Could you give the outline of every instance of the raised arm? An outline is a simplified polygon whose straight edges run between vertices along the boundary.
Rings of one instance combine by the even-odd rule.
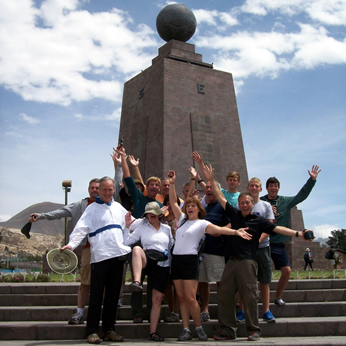
[[[111,155],[114,165],[115,176],[114,177],[114,190],[113,199],[115,200],[117,197],[120,191],[122,183],[123,177],[123,173],[121,163],[121,157],[117,151],[113,148],[113,153],[109,155]]]
[[[172,210],[176,219],[179,220],[182,214],[182,212],[177,202],[177,198],[175,186],[175,181],[176,175],[175,171],[173,171],[171,170],[168,174],[168,178],[170,183],[169,194],[169,199]]]
[[[315,181],[316,180],[318,175],[321,171],[321,170],[318,165],[314,165],[313,164],[311,172],[310,170],[308,170],[309,176],[310,174],[311,179]]]
[[[139,180],[144,186],[145,184],[141,175],[139,168],[139,158],[136,160],[133,155],[129,155],[128,158],[129,161],[132,166],[133,172],[133,178]]]
[[[218,187],[215,180],[214,179],[214,170],[211,165],[207,166],[206,164],[202,169],[202,173],[206,181],[210,181],[213,192],[218,201],[225,210],[227,202],[227,200],[226,199]]]
[[[125,149],[126,148],[122,147],[118,149],[114,149],[114,147],[113,150],[115,150],[117,154],[119,154],[121,158],[121,162],[123,173],[123,178],[127,178],[130,177],[130,171],[127,162],[127,158],[126,154]]]

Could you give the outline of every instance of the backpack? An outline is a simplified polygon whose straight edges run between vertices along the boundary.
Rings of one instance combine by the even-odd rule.
[[[325,258],[328,259],[333,259],[334,257],[332,251],[333,250],[328,250],[325,255]]]
[[[304,257],[305,260],[309,260],[309,252],[305,252]]]

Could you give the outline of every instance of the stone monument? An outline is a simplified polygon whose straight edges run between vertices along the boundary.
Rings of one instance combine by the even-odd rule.
[[[195,165],[190,155],[197,150],[203,157],[204,162],[212,164],[216,172],[216,177],[226,189],[225,178],[230,171],[238,171],[241,176],[241,190],[245,190],[248,178],[244,151],[233,82],[232,74],[214,69],[212,64],[203,62],[201,54],[195,53],[195,46],[185,42],[192,37],[196,28],[196,20],[191,10],[181,4],[171,4],[163,8],[157,17],[156,23],[159,35],[168,42],[159,49],[159,55],[152,60],[152,65],[125,83],[124,87],[119,139],[123,138],[127,153],[140,159],[140,169],[144,180],[151,176],[165,177],[170,169],[177,170],[177,193],[181,195],[183,184],[189,181],[188,167]]]

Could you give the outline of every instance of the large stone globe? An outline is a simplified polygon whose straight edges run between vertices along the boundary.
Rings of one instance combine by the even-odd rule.
[[[196,19],[193,13],[189,8],[182,4],[171,4],[164,7],[157,16],[156,23],[157,30],[161,38],[167,42],[173,39],[185,42],[191,38],[195,32],[197,23]]]

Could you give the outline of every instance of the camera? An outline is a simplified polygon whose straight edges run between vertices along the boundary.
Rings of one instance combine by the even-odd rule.
[[[309,240],[311,240],[315,238],[314,235],[313,231],[307,231],[309,230],[305,231],[304,230],[303,237],[304,235],[304,239]]]

